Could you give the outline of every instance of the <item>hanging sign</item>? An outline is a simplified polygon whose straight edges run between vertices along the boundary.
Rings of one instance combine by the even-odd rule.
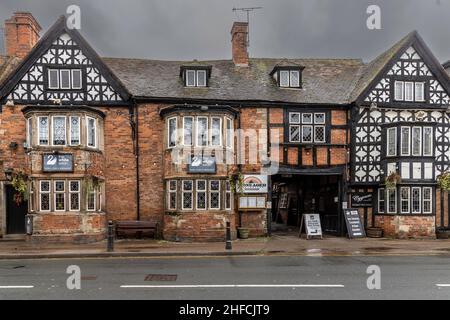
[[[309,237],[320,236],[322,239],[322,232],[320,219],[320,215],[318,214],[303,214],[302,217],[300,225],[299,236],[300,238],[302,233],[303,225],[305,225],[305,228],[307,239],[311,238]]]
[[[365,237],[365,231],[361,221],[361,219],[357,209],[353,209],[351,208],[349,209],[345,209],[344,212],[345,221],[346,221],[347,230],[349,238],[356,238]]]
[[[351,203],[352,207],[371,207],[372,205],[373,200],[372,197],[372,193],[364,192],[357,192],[351,194]]]
[[[242,189],[244,190],[239,190],[240,192],[245,193],[267,193],[268,191],[268,180],[267,175],[243,175],[243,184]]]
[[[73,172],[73,155],[71,154],[43,154],[42,164],[44,173],[45,172]]]

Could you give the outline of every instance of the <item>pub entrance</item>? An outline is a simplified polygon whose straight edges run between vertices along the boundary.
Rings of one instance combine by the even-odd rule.
[[[314,175],[285,174],[272,176],[272,218],[273,232],[277,234],[277,230],[294,230],[298,233],[300,225],[302,214],[307,213],[316,213],[320,215],[321,224],[323,233],[337,236],[341,236],[345,235],[344,219],[341,208],[342,182],[342,175]]]
[[[14,189],[11,185],[5,185],[6,205],[6,234],[25,234],[25,217],[28,212],[28,202],[23,200],[18,205],[15,200],[15,195],[16,191]]]

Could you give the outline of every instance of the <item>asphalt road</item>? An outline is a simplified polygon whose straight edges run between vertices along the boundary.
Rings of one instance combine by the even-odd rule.
[[[221,299],[232,300],[255,299],[450,299],[450,256],[328,257],[272,256],[229,256],[231,257],[173,258],[134,258],[19,260],[0,260],[0,299]],[[381,268],[381,289],[367,289],[367,267],[374,264]],[[72,275],[71,280],[77,275],[67,274],[67,267],[73,265],[79,266],[81,273],[81,289],[67,289],[67,279]],[[153,282],[144,279],[150,274],[154,274]],[[161,275],[171,275],[165,279],[157,278]],[[69,281],[72,286],[78,282]]]

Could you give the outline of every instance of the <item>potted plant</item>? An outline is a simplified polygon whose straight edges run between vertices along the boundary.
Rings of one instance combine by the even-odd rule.
[[[238,232],[240,240],[241,239],[248,239],[249,235],[249,229],[247,228],[242,227],[238,227]]]
[[[385,187],[387,190],[391,190],[396,188],[397,184],[401,182],[401,176],[396,172],[391,172],[385,179]]]
[[[14,195],[14,200],[17,206],[21,205],[23,201],[27,201],[29,196],[28,189],[28,177],[24,172],[20,171],[16,172],[13,172],[11,176],[11,183],[15,191],[16,191]]]
[[[448,227],[437,227],[436,230],[436,238],[439,239],[449,239],[450,237],[450,228]]]
[[[445,171],[437,177],[437,183],[440,189],[444,191],[450,191],[450,173],[449,171]]]
[[[228,181],[230,185],[230,189],[232,193],[236,193],[238,191],[241,195],[243,192],[243,176],[241,172],[237,173],[239,174],[233,175],[229,175],[228,177]]]
[[[366,231],[367,231],[367,237],[374,238],[381,238],[383,235],[383,229],[379,227],[368,227]]]

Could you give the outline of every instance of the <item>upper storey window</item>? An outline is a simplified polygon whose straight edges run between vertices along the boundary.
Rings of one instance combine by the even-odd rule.
[[[194,67],[190,66],[181,67],[180,75],[182,78],[185,87],[207,87],[209,83],[209,79],[211,70],[211,67],[207,66],[198,66]]]
[[[324,112],[310,113],[289,112],[289,142],[300,143],[326,143],[326,115]]]
[[[284,88],[302,88],[302,70],[305,68],[301,66],[284,66],[276,65],[270,74],[274,79],[279,87]]]
[[[421,102],[425,101],[425,91],[424,93],[425,87],[424,82],[400,81],[395,81],[395,93],[394,93],[396,101],[417,102]]]
[[[81,69],[48,69],[48,89],[55,90],[68,90],[72,89],[77,90],[82,89],[82,73]]]

